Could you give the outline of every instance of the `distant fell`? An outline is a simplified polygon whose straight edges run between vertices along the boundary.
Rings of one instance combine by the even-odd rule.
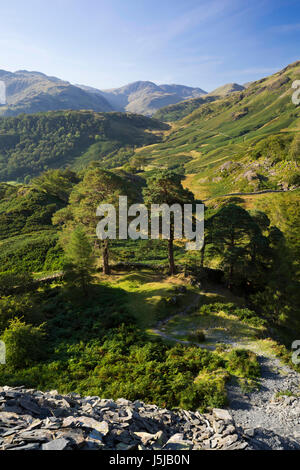
[[[6,89],[6,103],[0,106],[0,116],[16,116],[23,113],[32,114],[39,112],[66,110],[89,110],[97,112],[107,112],[116,111],[136,113],[151,116],[160,108],[184,100],[198,97],[207,94],[202,88],[197,88],[174,84],[157,85],[149,81],[137,81],[118,88],[103,90],[84,85],[74,85],[64,80],[35,71],[20,70],[15,72],[0,70],[0,81],[4,82]]]
[[[202,95],[199,97],[187,97],[182,101],[175,104],[171,104],[158,110],[154,115],[154,117],[160,120],[165,121],[176,121],[181,119],[188,115],[198,108],[203,105],[224,97],[228,96],[233,93],[243,91],[245,87],[236,83],[229,83],[217,88],[208,94]]]
[[[162,107],[180,102],[184,100],[198,97],[206,95],[206,92],[200,88],[195,88],[182,85],[172,84],[166,84],[158,85],[149,81],[137,81],[118,88],[100,90],[93,88],[80,85],[82,89],[90,93],[95,96],[101,96],[110,103],[114,110],[119,111],[124,111],[151,116]]]

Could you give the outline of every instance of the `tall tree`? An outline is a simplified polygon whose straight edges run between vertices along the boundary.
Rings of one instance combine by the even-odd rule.
[[[65,278],[72,286],[76,286],[80,288],[85,296],[88,296],[88,288],[92,280],[92,275],[95,271],[95,259],[90,242],[82,226],[78,226],[75,230],[71,232],[69,239],[64,247],[65,255],[65,264],[64,266]]]
[[[99,219],[96,214],[97,207],[101,204],[112,204],[118,210],[119,196],[129,196],[129,201],[134,200],[134,190],[125,179],[112,172],[102,169],[93,164],[88,167],[84,175],[83,179],[79,184],[75,186],[70,196],[69,202],[69,206],[56,213],[53,219],[54,223],[58,223],[65,226],[67,230],[71,230],[77,225],[82,223],[88,235],[93,242],[95,248],[99,247],[99,241],[96,235],[96,229]],[[102,255],[103,271],[106,275],[110,273],[109,258],[109,240],[107,239],[102,241]]]
[[[207,224],[209,235],[207,242],[210,244],[210,253],[219,256],[226,276],[229,288],[233,287],[234,283],[246,280],[257,283],[260,282],[267,269],[271,254],[269,247],[268,239],[263,235],[262,230],[257,221],[262,224],[268,223],[260,214],[256,214],[257,222],[244,208],[231,204],[222,208],[210,218]]]
[[[194,194],[182,186],[182,176],[174,172],[165,170],[157,172],[147,180],[147,186],[143,191],[144,199],[145,203],[149,206],[156,204],[160,205],[165,204],[171,206],[178,203],[181,207],[185,204],[192,204],[194,201]],[[170,236],[168,240],[168,253],[169,271],[171,275],[176,274],[176,268],[174,258],[174,214],[171,212],[170,223]]]

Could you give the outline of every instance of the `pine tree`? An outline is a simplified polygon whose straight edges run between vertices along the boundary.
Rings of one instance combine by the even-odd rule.
[[[89,165],[81,182],[74,187],[69,199],[69,205],[56,213],[53,218],[53,223],[61,225],[68,231],[71,231],[79,224],[83,226],[90,239],[94,241],[94,248],[99,248],[99,241],[96,235],[96,229],[99,219],[96,214],[97,207],[101,204],[113,204],[117,211],[119,202],[119,196],[128,196],[128,203],[137,202],[136,189],[132,187],[126,179],[112,172],[99,168],[96,162]],[[107,239],[102,241],[102,252],[103,274],[110,274],[109,257],[109,240]]]
[[[88,289],[92,281],[92,275],[95,271],[95,260],[90,242],[83,228],[78,226],[71,234],[65,248],[65,267],[64,265],[65,278],[68,284],[75,286],[82,290],[84,295],[88,296]]]
[[[145,203],[149,206],[152,204],[160,204],[158,205],[166,204],[170,206],[178,203],[181,207],[185,204],[190,204],[194,202],[194,195],[188,190],[183,187],[181,182],[182,180],[182,176],[171,171],[161,171],[154,174],[147,182],[147,187],[143,191]],[[170,275],[176,274],[176,268],[174,258],[174,216],[171,214],[170,237],[168,240],[168,258]]]

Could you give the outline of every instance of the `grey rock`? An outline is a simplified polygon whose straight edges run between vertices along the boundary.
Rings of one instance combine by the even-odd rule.
[[[18,402],[19,405],[27,411],[28,411],[34,414],[39,415],[40,413],[40,407],[34,402],[28,399],[19,399]]]
[[[230,435],[220,440],[219,444],[223,447],[225,447],[225,448],[230,446],[238,440],[238,435],[236,434],[232,434],[234,435]]]
[[[12,412],[0,412],[0,449],[11,450],[23,449],[64,450],[106,450],[158,450],[230,449],[234,444],[242,446],[246,443],[242,438],[238,438],[238,433],[230,415],[227,410],[215,409],[213,413],[202,414],[186,410],[171,411],[137,401],[133,403],[125,399],[120,399],[116,401],[102,399],[98,397],[81,397],[75,394],[63,396],[54,391],[46,393],[33,390],[2,388],[3,393],[8,393],[8,399],[3,394],[4,406],[17,400],[22,406],[19,413]],[[8,407],[11,411],[16,405]],[[47,412],[50,416],[43,416]]]
[[[132,403],[130,401],[122,398],[121,398],[116,401],[117,405],[122,406],[128,406]]]
[[[67,449],[70,443],[67,439],[63,438],[59,438],[46,443],[42,445],[42,450],[49,451],[61,451]]]
[[[183,434],[177,433],[170,438],[164,447],[164,450],[191,450],[193,446],[193,442],[185,439]]]
[[[224,421],[224,423],[231,423],[232,421],[232,417],[229,411],[222,409],[218,409],[214,408],[213,410],[213,414],[216,419]]]
[[[119,443],[116,445],[116,449],[122,451],[129,451],[137,449],[139,447],[135,444],[130,444],[128,445],[123,443]]]
[[[35,442],[45,442],[53,437],[51,432],[44,429],[36,429],[38,430],[29,431],[25,431],[18,434],[18,438],[24,441]]]
[[[9,449],[8,450],[28,451],[40,450],[40,445],[37,443],[32,443],[24,445],[23,445],[16,447],[12,447]]]

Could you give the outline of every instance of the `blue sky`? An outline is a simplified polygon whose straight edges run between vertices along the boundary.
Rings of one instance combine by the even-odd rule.
[[[209,91],[225,83],[232,82],[244,83],[270,74],[299,59],[300,29],[300,0],[292,0],[50,0],[10,0],[0,5],[1,26],[0,31],[0,68],[12,71],[23,69],[40,71],[69,81],[101,88],[117,87],[138,80],[149,80],[158,83],[175,83],[197,86]]]

